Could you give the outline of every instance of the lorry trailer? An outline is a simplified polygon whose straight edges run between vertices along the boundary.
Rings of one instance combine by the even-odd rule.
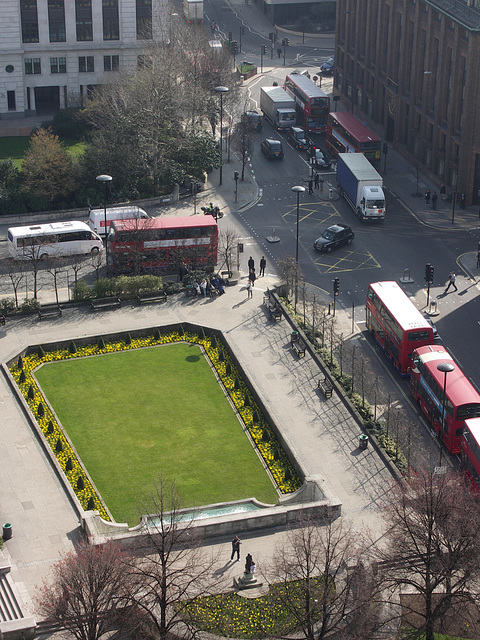
[[[353,209],[361,221],[384,221],[386,211],[386,203],[383,188],[383,179],[362,153],[339,153],[337,161],[337,171],[336,175],[341,194]]]

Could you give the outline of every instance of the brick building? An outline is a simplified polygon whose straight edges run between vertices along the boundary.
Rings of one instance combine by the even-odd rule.
[[[480,202],[480,7],[480,0],[337,0],[336,28],[335,91],[352,102],[355,113],[383,138],[391,143],[414,164],[420,163],[420,170],[438,184],[445,183],[450,189],[466,195],[467,204]]]
[[[55,112],[68,105],[82,103],[93,86],[109,82],[116,71],[129,67],[135,68],[142,63],[146,41],[162,39],[160,14],[168,9],[157,0],[142,0],[0,0],[0,119],[16,118]]]

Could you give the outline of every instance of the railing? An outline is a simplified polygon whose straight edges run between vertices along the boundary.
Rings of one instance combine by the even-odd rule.
[[[480,11],[478,7],[469,7],[466,0],[426,0],[429,5],[451,16],[464,24],[468,28],[480,30]]]

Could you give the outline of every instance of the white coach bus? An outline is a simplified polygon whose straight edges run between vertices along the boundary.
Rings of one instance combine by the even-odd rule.
[[[99,235],[89,229],[88,225],[82,222],[74,221],[46,224],[40,224],[29,226],[7,228],[7,244],[9,253],[12,258],[22,260],[43,260],[55,257],[62,257],[75,254],[95,254],[103,249],[103,244]]]

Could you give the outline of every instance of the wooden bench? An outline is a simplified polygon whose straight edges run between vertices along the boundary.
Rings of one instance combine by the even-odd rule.
[[[328,399],[332,397],[333,393],[333,385],[331,381],[326,376],[323,377],[318,380],[317,388],[322,390],[323,393],[326,399]]]
[[[121,307],[121,302],[120,298],[112,297],[103,298],[95,299],[91,300],[91,310],[93,311],[113,308],[117,308]]]
[[[42,306],[38,309],[38,317],[40,321],[45,318],[58,317],[62,317],[62,310],[59,304],[50,304]]]
[[[291,342],[291,346],[296,352],[299,358],[304,357],[306,348],[304,341],[300,338],[294,340],[292,337]]]
[[[274,303],[272,302],[268,299],[264,299],[264,303],[268,311],[270,319],[274,319],[276,321],[281,321],[282,317],[282,312],[280,308]]]
[[[145,291],[147,292],[142,292],[137,295],[137,303],[140,304],[152,302],[167,302],[167,294],[163,291]]]

